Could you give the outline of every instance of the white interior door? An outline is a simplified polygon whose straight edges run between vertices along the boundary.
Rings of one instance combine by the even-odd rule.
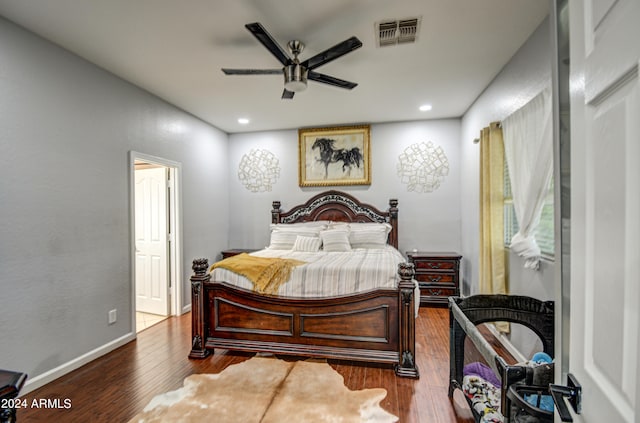
[[[582,412],[574,421],[583,422],[639,422],[640,375],[639,366],[640,291],[638,287],[638,273],[640,262],[640,87],[638,79],[640,52],[640,2],[636,0],[570,0],[571,74],[571,254],[570,353],[569,370],[583,387]]]
[[[135,225],[136,267],[136,310],[166,316],[168,312],[168,259],[167,196],[167,169],[163,167],[135,170]]]

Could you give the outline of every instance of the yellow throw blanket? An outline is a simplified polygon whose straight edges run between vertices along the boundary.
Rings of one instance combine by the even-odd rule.
[[[217,262],[210,266],[210,273],[214,269],[220,267],[241,275],[249,279],[254,285],[254,290],[260,293],[276,294],[282,284],[288,281],[292,270],[294,266],[305,264],[305,262],[292,259],[270,258],[252,256],[246,253],[242,253]]]

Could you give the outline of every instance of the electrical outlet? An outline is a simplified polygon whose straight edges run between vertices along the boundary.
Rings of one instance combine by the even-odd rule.
[[[113,309],[108,312],[108,324],[114,324],[117,320],[117,309]]]

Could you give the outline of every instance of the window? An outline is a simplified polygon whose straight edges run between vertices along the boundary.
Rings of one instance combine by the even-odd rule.
[[[552,176],[544,203],[539,224],[534,235],[543,256],[554,257],[555,236],[554,238],[554,182]],[[509,247],[512,238],[518,232],[519,227],[513,203],[510,179],[507,163],[505,159],[504,172],[504,242],[506,247]]]

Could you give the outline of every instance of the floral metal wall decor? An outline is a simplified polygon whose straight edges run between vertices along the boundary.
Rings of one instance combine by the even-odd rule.
[[[436,190],[440,185],[449,172],[449,164],[447,156],[441,146],[435,146],[431,141],[413,144],[406,148],[403,153],[398,156],[397,173],[400,178],[402,183],[407,185],[407,190],[411,192],[426,193]]]
[[[267,150],[259,149],[251,149],[248,154],[243,155],[238,167],[238,177],[240,181],[246,189],[252,192],[267,192],[272,190],[272,186],[276,183],[280,175],[279,159],[274,154]]]

